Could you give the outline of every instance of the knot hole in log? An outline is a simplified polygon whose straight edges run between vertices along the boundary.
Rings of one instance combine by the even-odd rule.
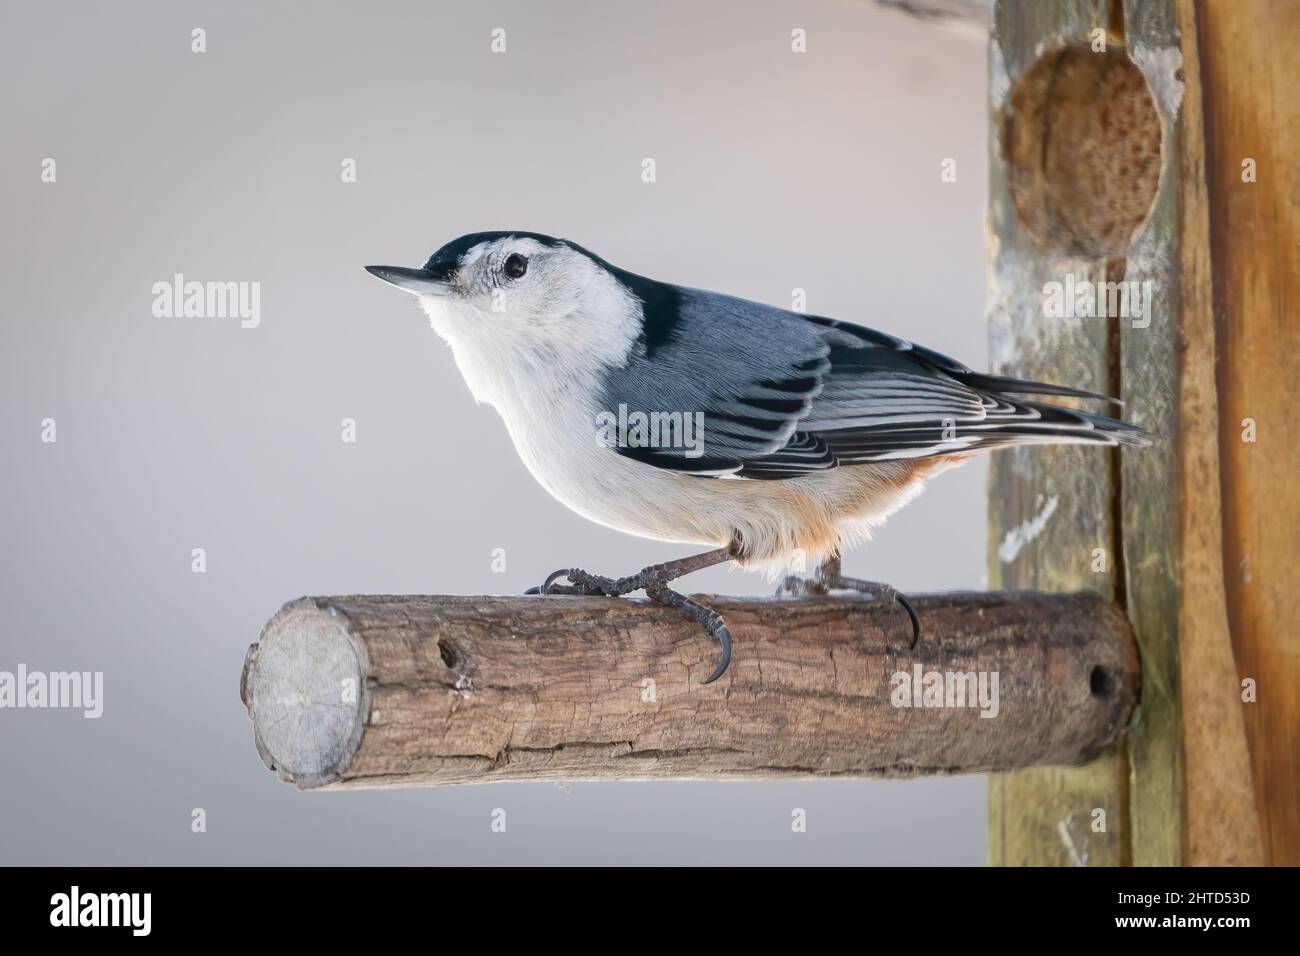
[[[439,639],[437,643],[439,653],[446,667],[450,670],[457,671],[462,669],[463,656],[458,648],[446,637]]]

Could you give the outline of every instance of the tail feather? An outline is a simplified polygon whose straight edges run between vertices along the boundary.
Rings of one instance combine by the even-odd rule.
[[[984,423],[971,426],[973,430],[987,430],[1008,444],[1018,444],[1044,440],[1055,443],[1073,443],[1142,446],[1149,446],[1152,442],[1146,431],[1137,425],[1104,415],[1033,401],[1008,401],[1017,412],[1003,419],[991,414]],[[1031,412],[1035,416],[1026,420],[1020,417],[1021,410]]]
[[[1100,393],[1064,386],[1016,378],[971,372],[954,376],[967,385],[979,391],[1000,394],[1052,395],[1102,401],[1122,407],[1124,403],[1120,399]]]
[[[947,367],[932,369],[937,382],[959,383],[976,394],[984,407],[967,416],[920,418],[902,416],[865,423],[872,415],[845,427],[827,427],[838,420],[830,415],[809,423],[812,427],[796,430],[786,446],[758,459],[746,461],[732,473],[738,478],[781,479],[847,466],[892,460],[940,457],[1025,445],[1050,444],[1080,444],[1106,446],[1150,446],[1153,441],[1142,427],[1110,416],[1016,396],[1057,396],[1123,405],[1117,398],[1085,390],[1021,379],[978,373],[952,363]]]
[[[1003,395],[987,395],[990,405],[983,419],[940,424],[912,425],[823,433],[819,436],[837,464],[841,465],[902,458],[919,458],[1032,444],[1071,444],[1148,446],[1151,441],[1145,430],[1136,425],[1106,416],[1040,402],[1015,400]]]

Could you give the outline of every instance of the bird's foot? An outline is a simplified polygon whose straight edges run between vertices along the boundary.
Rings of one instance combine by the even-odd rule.
[[[727,670],[730,661],[732,644],[730,633],[721,615],[702,604],[670,588],[669,582],[692,571],[734,558],[734,549],[725,548],[709,553],[645,568],[633,575],[620,578],[610,578],[575,568],[557,570],[547,577],[543,585],[529,589],[525,594],[569,594],[620,597],[641,589],[652,601],[676,608],[692,620],[700,624],[708,635],[718,640],[721,646],[721,657],[713,672],[703,683],[712,683]],[[567,579],[568,584],[559,584],[560,579]]]
[[[827,590],[852,590],[861,593],[874,595],[876,601],[888,604],[895,604],[902,607],[910,619],[912,634],[909,649],[915,649],[921,637],[922,629],[917,612],[907,596],[890,585],[840,575],[836,575],[827,581]]]
[[[777,588],[777,596],[796,595],[825,595],[835,590],[849,590],[873,596],[877,602],[901,606],[909,617],[912,630],[912,639],[908,649],[914,649],[919,641],[922,631],[917,612],[907,596],[891,585],[846,576],[840,573],[840,560],[836,558],[820,564],[812,577],[787,576]]]
[[[549,575],[540,587],[531,588],[524,593],[532,595],[567,594],[619,597],[658,583],[666,583],[666,579],[654,573],[655,567],[644,569],[636,574],[621,578],[613,578],[594,574],[578,568],[560,569]],[[568,584],[556,583],[562,579],[567,579]]]

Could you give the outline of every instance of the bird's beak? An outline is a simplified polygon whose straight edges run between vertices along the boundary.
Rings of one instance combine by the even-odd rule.
[[[433,273],[424,269],[388,266],[365,266],[366,271],[384,281],[413,294],[424,295],[446,295],[450,290],[448,283]]]

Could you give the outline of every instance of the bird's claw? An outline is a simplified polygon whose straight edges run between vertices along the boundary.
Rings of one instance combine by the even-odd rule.
[[[901,605],[908,615],[912,626],[912,640],[909,646],[909,650],[915,649],[921,637],[922,630],[917,611],[907,596],[895,590],[893,596],[893,602]]]
[[[731,634],[722,617],[718,613],[669,587],[665,575],[655,573],[650,568],[628,578],[613,579],[573,568],[558,570],[549,575],[540,587],[531,588],[525,593],[535,595],[568,594],[619,597],[636,590],[643,590],[650,599],[658,603],[677,608],[702,626],[706,633],[718,640],[721,646],[721,656],[719,662],[704,684],[712,683],[725,673],[730,663],[732,648]],[[568,579],[569,585],[556,584],[561,579]]]
[[[811,577],[787,576],[777,588],[777,596],[814,594],[823,596],[833,590],[850,590],[873,595],[877,601],[900,605],[909,616],[912,632],[909,650],[915,649],[923,633],[918,613],[909,598],[893,586],[844,576],[836,572],[828,572],[818,568],[818,573]]]
[[[561,578],[568,578],[569,576],[577,573],[577,569],[560,569],[551,573],[545,580],[541,587],[541,594],[546,595],[554,592],[555,582]]]
[[[713,672],[701,683],[708,684],[714,682],[728,669],[732,648],[732,638],[723,618],[720,614],[687,596],[673,590],[665,584],[660,583],[645,587],[646,594],[653,600],[679,609],[702,626],[705,632],[719,641],[721,648],[721,657]]]
[[[914,650],[921,639],[922,630],[917,611],[906,595],[891,586],[841,577],[829,585],[832,589],[853,590],[865,593],[874,593],[877,600],[902,607],[907,614],[911,625],[912,637],[908,646],[909,650]]]
[[[914,649],[921,638],[921,627],[917,611],[907,596],[896,588],[890,585],[871,582],[858,582],[866,586],[861,589],[854,587],[849,588],[856,590],[874,590],[878,600],[901,606],[909,617],[912,629],[912,639],[908,649]],[[844,582],[857,580],[839,577],[838,581]]]
[[[724,623],[719,623],[716,629],[712,631],[712,635],[720,642],[721,654],[719,661],[714,670],[702,683],[709,684],[721,677],[728,669],[731,657],[732,647],[732,640],[729,630]]]

